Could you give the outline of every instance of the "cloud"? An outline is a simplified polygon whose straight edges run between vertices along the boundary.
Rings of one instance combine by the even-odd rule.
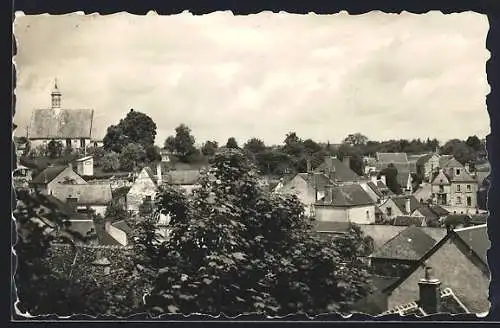
[[[59,77],[65,107],[93,107],[96,113],[95,134],[102,137],[110,124],[114,124],[132,108],[147,113],[157,122],[159,145],[182,122],[190,126],[198,141],[213,139],[223,143],[232,135],[242,142],[255,135],[270,143],[281,143],[286,133],[293,130],[303,137],[334,142],[341,140],[346,134],[359,131],[375,139],[409,137],[463,138],[470,134],[487,134],[489,123],[484,103],[489,87],[486,80],[485,63],[489,55],[484,45],[488,26],[486,17],[475,13],[444,15],[435,11],[424,15],[407,14],[393,15],[374,12],[358,16],[273,14],[268,12],[245,16],[233,16],[229,11],[200,16],[187,13],[169,16],[100,15],[26,16],[16,18],[14,31],[18,44],[18,53],[15,59],[18,76],[16,94],[18,98],[15,121],[25,127],[33,108],[49,106],[53,77]]]

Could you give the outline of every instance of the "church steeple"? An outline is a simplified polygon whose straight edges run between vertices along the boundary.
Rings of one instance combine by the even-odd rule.
[[[54,88],[51,94],[52,103],[52,107],[53,109],[62,107],[61,106],[61,99],[62,95],[58,88],[57,82],[57,78],[56,77],[54,84]]]

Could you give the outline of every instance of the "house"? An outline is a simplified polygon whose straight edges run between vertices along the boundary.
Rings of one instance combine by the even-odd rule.
[[[429,182],[431,178],[433,173],[440,165],[440,157],[436,152],[424,155],[419,158],[416,163],[417,174],[421,177],[424,181]]]
[[[419,218],[419,219],[424,218],[422,222],[422,226],[439,227],[440,225],[441,216],[432,209],[431,207],[425,205],[418,208],[413,212],[411,216]]]
[[[85,180],[73,170],[71,162],[68,166],[50,166],[45,169],[40,173],[31,181],[30,185],[36,190],[42,193],[49,195],[53,192],[54,187],[61,185],[70,184],[88,184]]]
[[[488,291],[490,280],[490,275],[487,262],[486,254],[490,246],[486,225],[480,225],[451,231],[422,257],[416,265],[395,283],[384,290],[388,297],[388,310],[400,305],[408,303],[419,299],[419,281],[425,274],[427,267],[432,267],[435,277],[439,277],[441,283],[440,287],[443,291],[449,287],[471,313],[481,313],[489,310]]]
[[[425,267],[425,275],[419,280],[418,285],[419,293],[418,298],[408,303],[396,305],[388,310],[381,313],[380,316],[391,314],[398,314],[402,316],[413,315],[420,317],[438,313],[459,314],[471,313],[470,309],[463,302],[454,292],[450,287],[441,289],[441,281],[432,275],[432,267]]]
[[[311,172],[307,173],[298,173],[287,181],[283,181],[275,188],[275,192],[282,194],[294,194],[304,205],[305,215],[312,216],[314,212],[313,210],[314,204],[317,200],[323,197],[325,192],[325,187],[331,183],[328,177],[324,173]]]
[[[432,187],[431,183],[425,182],[424,182],[413,191],[413,196],[422,202],[428,202],[431,200],[432,196]]]
[[[92,131],[94,111],[91,109],[67,109],[61,108],[62,93],[58,90],[57,81],[51,94],[52,102],[51,108],[35,109],[32,114],[28,132],[28,137],[32,148],[48,144],[51,140],[60,141],[67,147],[74,149],[85,149],[91,142]]]
[[[162,176],[162,182],[167,184],[177,186],[185,190],[188,194],[192,192],[199,184],[199,180],[201,176],[200,170],[176,170],[174,171],[170,171],[166,173],[166,174]]]
[[[478,186],[477,182],[460,163],[452,158],[446,162],[446,168],[442,169],[435,173],[431,183],[432,190],[431,199],[432,202],[442,206],[457,208],[466,212],[477,207],[477,196]]]
[[[86,157],[79,158],[75,160],[76,168],[76,172],[81,176],[93,176],[94,174],[94,163],[93,156],[84,156]]]
[[[386,200],[392,193],[385,183],[385,176],[381,176],[381,179],[377,178],[377,175],[373,174],[371,177],[370,181],[359,183],[365,191],[377,204]]]
[[[84,213],[88,213],[91,209],[98,215],[104,217],[107,207],[112,203],[112,195],[111,186],[108,184],[58,184],[53,187],[52,191],[52,195],[60,200],[65,202],[74,207],[77,212]]]
[[[144,167],[139,173],[136,178],[129,190],[127,194],[126,200],[127,206],[127,210],[134,212],[138,212],[140,207],[144,202],[146,200],[154,200],[155,196],[159,189],[157,182],[162,180],[157,175],[156,177],[150,167]]]
[[[391,221],[398,216],[402,216],[404,215],[408,216],[412,215],[414,211],[423,205],[413,196],[408,196],[395,196],[390,198],[383,203],[379,205],[380,210],[384,213],[384,219]]]
[[[375,203],[372,199],[359,184],[348,184],[344,185],[331,185],[325,186],[325,196],[315,203],[314,208],[315,219],[318,221],[326,221],[347,222],[359,224],[370,224],[375,223]]]
[[[404,230],[388,241],[381,247],[377,249],[369,256],[371,260],[371,269],[374,274],[383,276],[396,277],[400,277],[417,264],[424,255],[436,244],[436,240],[430,236],[418,227],[409,227]]]
[[[345,155],[342,161],[341,161],[335,157],[329,157],[325,158],[324,162],[317,167],[314,172],[318,173],[322,173],[329,178],[332,182],[337,183],[357,183],[363,180],[360,176],[351,169],[350,164],[350,157]],[[311,164],[308,164],[309,169]]]
[[[132,229],[128,226],[124,220],[120,220],[112,223],[108,221],[105,222],[104,227],[106,233],[107,233],[122,246],[126,246],[130,244],[130,236]]]

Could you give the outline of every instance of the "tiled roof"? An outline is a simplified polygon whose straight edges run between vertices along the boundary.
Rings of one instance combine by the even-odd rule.
[[[427,206],[422,206],[418,208],[418,211],[427,219],[437,219],[438,217],[438,216],[432,209]]]
[[[338,159],[334,157],[328,157],[320,166],[315,169],[315,172],[325,172],[326,169],[333,170],[335,171],[335,179],[339,181],[348,182],[358,181],[362,178],[360,176]]]
[[[377,161],[380,163],[401,163],[408,162],[407,154],[405,153],[381,153],[377,152],[376,155]]]
[[[449,211],[438,205],[434,205],[430,207],[431,211],[435,213],[438,217],[444,216],[449,214]]]
[[[447,163],[453,158],[453,155],[441,155],[439,159],[439,164],[440,168],[444,168],[447,167]]]
[[[437,242],[420,228],[416,227],[409,227],[398,234],[387,242],[380,248],[373,253],[370,257],[376,258],[393,259],[419,261],[435,244]]]
[[[398,169],[397,179],[400,186],[404,188],[406,187],[409,179],[410,179],[411,182],[411,175],[410,170],[400,170]]]
[[[62,201],[66,201],[67,198],[77,198],[77,203],[81,205],[107,205],[112,201],[112,197],[111,186],[108,184],[59,184],[54,187],[52,191],[54,196]]]
[[[66,166],[54,166],[52,167],[48,167],[45,169],[30,182],[33,184],[45,184],[49,183],[53,180],[62,172],[68,167]]]
[[[453,157],[452,157],[443,163],[445,165],[441,168],[464,168],[464,166]]]
[[[487,234],[487,225],[486,224],[465,228],[455,230],[456,235],[482,260],[484,264],[487,264],[486,252],[490,248],[491,244],[489,238]]]
[[[323,191],[325,190],[325,186],[330,185],[332,182],[329,180],[327,176],[322,173],[314,172],[312,174],[304,173],[298,173],[297,175],[306,181],[309,185],[313,186],[315,185],[318,191]]]
[[[413,213],[416,209],[422,207],[422,204],[413,196],[396,196],[398,197],[393,197],[392,199],[401,212],[407,215],[409,215]],[[409,213],[406,212],[406,202],[408,198],[410,201],[410,208],[411,212]]]
[[[346,233],[351,228],[351,224],[348,222],[343,222],[325,221],[321,221],[315,220],[313,224],[312,230],[316,232],[327,233]]]
[[[472,215],[471,218],[470,223],[474,225],[479,225],[486,224],[488,216],[488,214],[474,214],[476,215]]]
[[[421,227],[425,219],[424,217],[406,216],[397,216],[394,220],[393,225],[398,226],[412,226]]]
[[[335,206],[342,207],[346,207],[366,205],[371,205],[375,203],[362,187],[358,184],[347,184],[349,185],[332,186],[332,193],[333,199],[332,203],[326,203],[324,197],[315,204],[317,205]]]
[[[194,185],[198,183],[200,178],[201,174],[199,170],[176,170],[174,171],[170,171],[162,177],[166,183],[177,185]]]
[[[73,139],[84,138],[90,138],[93,118],[93,110],[89,109],[61,109],[57,115],[53,109],[50,108],[46,109],[35,109],[32,114],[31,122],[29,130],[29,139],[64,139],[69,138]]]
[[[455,182],[476,182],[476,181],[462,166],[459,170],[459,174],[458,175],[455,169],[449,169],[447,173],[450,177],[450,181]]]

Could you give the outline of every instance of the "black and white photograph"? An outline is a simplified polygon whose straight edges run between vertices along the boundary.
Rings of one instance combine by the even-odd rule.
[[[430,10],[426,14],[370,12],[361,15],[270,12],[239,16],[225,10],[197,16],[187,11],[173,15],[160,15],[151,10],[146,16],[123,12],[110,15],[75,13],[60,15],[16,13],[13,28],[17,49],[13,59],[16,70],[12,184],[17,202],[12,214],[17,236],[11,248],[17,259],[14,275],[16,314],[27,319],[51,314],[63,318],[75,315],[127,317],[141,313],[152,319],[171,314],[197,314],[229,318],[252,313],[276,320],[296,313],[311,318],[327,313],[354,314],[419,318],[441,313],[485,316],[489,311],[490,272],[486,254],[491,245],[487,230],[487,197],[492,175],[485,142],[491,128],[485,101],[490,89],[486,74],[488,17],[473,11],[450,14]]]

